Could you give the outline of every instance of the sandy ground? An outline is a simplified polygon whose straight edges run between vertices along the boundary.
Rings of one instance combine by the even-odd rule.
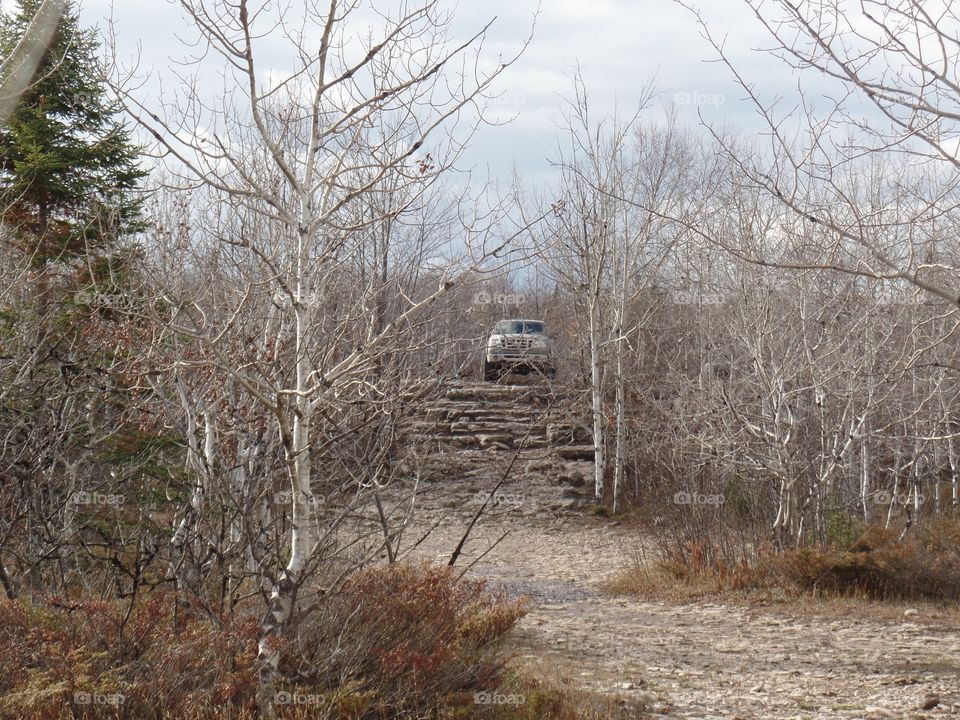
[[[468,571],[513,594],[530,596],[533,608],[517,628],[512,649],[516,662],[530,671],[593,691],[644,698],[652,709],[648,717],[693,718],[919,718],[960,717],[960,637],[955,614],[924,608],[905,616],[898,606],[879,613],[856,603],[794,606],[757,607],[741,602],[654,602],[611,596],[600,587],[628,565],[638,543],[635,531],[577,518],[541,520],[507,514],[476,528],[458,566],[467,566],[508,530],[508,536]],[[413,556],[446,562],[463,532],[462,519],[441,524]],[[930,710],[919,709],[934,696],[940,701]]]

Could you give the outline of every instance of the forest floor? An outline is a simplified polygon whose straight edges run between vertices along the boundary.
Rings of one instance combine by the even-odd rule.
[[[927,718],[960,717],[960,611],[923,604],[896,604],[849,600],[774,601],[745,595],[679,599],[664,591],[662,600],[617,596],[607,591],[608,584],[633,564],[642,544],[637,528],[584,514],[576,491],[592,468],[587,462],[558,457],[549,443],[522,450],[501,490],[501,502],[484,513],[472,532],[456,565],[513,596],[529,596],[532,605],[513,635],[510,661],[529,675],[560,686],[599,693],[649,707],[649,712],[626,716],[660,718]],[[479,506],[478,495],[491,490],[512,458],[517,441],[502,437],[484,447],[437,447],[415,523],[407,532],[407,557],[446,563]],[[411,544],[431,527],[433,531],[415,547]],[[469,398],[459,395],[453,402],[469,405]],[[456,421],[457,408],[443,414]]]

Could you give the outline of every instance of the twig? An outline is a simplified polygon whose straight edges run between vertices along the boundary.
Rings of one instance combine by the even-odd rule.
[[[511,533],[508,529],[501,537],[492,544],[460,573],[457,578],[458,580],[462,579],[467,572],[475,565],[479,562],[490,552],[504,539]]]

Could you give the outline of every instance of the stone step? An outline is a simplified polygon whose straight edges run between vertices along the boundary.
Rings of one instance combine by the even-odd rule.
[[[560,458],[566,460],[593,460],[595,456],[595,447],[592,445],[569,445],[554,448],[554,453]]]
[[[496,433],[508,433],[517,437],[522,437],[528,434],[532,436],[542,436],[546,440],[546,426],[542,424],[514,422],[452,422],[449,427],[449,433],[455,435],[459,434]]]
[[[459,419],[466,419],[473,422],[479,422],[513,424],[521,423],[524,424],[537,424],[546,427],[546,418],[534,413],[509,414],[496,412],[494,413],[463,415]]]
[[[525,438],[505,434],[491,433],[479,433],[481,434],[456,435],[441,437],[429,437],[425,436],[418,439],[430,443],[435,447],[472,448],[486,448],[492,443],[498,443],[511,448],[518,448],[522,441],[524,450],[533,450],[542,451],[551,449],[551,445],[542,437],[537,438],[531,437]]]
[[[525,418],[542,414],[542,410],[524,406],[518,407],[507,403],[499,405],[493,405],[480,407],[467,404],[458,407],[444,408],[434,413],[428,413],[428,416],[444,416],[453,413],[460,416],[469,417],[477,417],[494,416],[510,419]]]
[[[490,386],[486,388],[453,388],[447,391],[445,395],[448,401],[475,402],[504,402],[508,401],[523,402],[530,404],[544,404],[550,400],[552,394],[549,390],[538,392],[532,391],[530,387],[520,386]]]
[[[415,434],[427,434],[432,433],[449,434],[451,423],[449,422],[420,420],[415,420],[404,427]]]

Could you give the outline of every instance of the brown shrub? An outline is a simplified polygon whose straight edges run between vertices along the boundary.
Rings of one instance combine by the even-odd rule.
[[[255,655],[256,624],[248,622],[218,624],[200,620],[188,621],[180,632],[174,632],[172,599],[164,593],[154,593],[136,605],[123,625],[127,607],[121,602],[90,601],[61,604],[54,597],[41,604],[0,600],[0,718],[35,718],[39,720],[68,717],[153,718],[184,716],[218,706],[232,705],[238,713],[252,711],[254,694],[252,662]]]
[[[277,641],[285,680],[277,691],[287,693],[292,702],[276,706],[280,717],[301,719],[470,718],[521,720],[537,717],[577,718],[601,715],[579,713],[575,702],[506,672],[499,649],[504,637],[526,610],[524,604],[488,592],[481,581],[457,579],[449,568],[394,565],[363,570],[299,624],[292,636]],[[158,591],[141,599],[131,611],[127,603],[112,601],[75,601],[67,604],[51,597],[40,603],[0,601],[0,719],[64,720],[68,718],[156,719],[177,718],[248,720],[256,716],[256,617],[235,621],[190,618],[174,623],[172,596]],[[518,705],[477,704],[477,694],[522,693],[525,701]],[[296,694],[310,694],[309,703],[299,703]]]
[[[424,712],[442,705],[457,693],[497,689],[504,664],[497,651],[507,632],[525,612],[524,603],[488,593],[482,581],[457,579],[447,567],[396,565],[369,569],[356,574],[337,595],[328,599],[323,607],[298,628],[295,642],[286,649],[280,670],[298,686],[333,689],[349,687],[353,696],[362,695],[369,701],[362,716],[377,717],[386,712]]]
[[[873,527],[867,529],[852,547],[845,550],[820,546],[789,551],[771,561],[773,573],[781,577],[784,583],[800,590],[835,595],[856,595],[879,599],[960,599],[960,558],[955,547],[943,544],[944,536],[934,528],[900,541],[893,531]],[[949,530],[952,526],[947,522],[941,526]]]
[[[857,531],[854,541],[844,546],[838,543],[779,551],[770,543],[733,541],[728,537],[682,541],[662,539],[653,545],[653,563],[639,556],[610,587],[614,591],[632,594],[660,594],[671,589],[665,579],[674,581],[675,588],[711,593],[735,590],[765,589],[839,596],[852,595],[883,600],[960,599],[960,520],[942,516],[900,539],[901,532],[871,525]]]

